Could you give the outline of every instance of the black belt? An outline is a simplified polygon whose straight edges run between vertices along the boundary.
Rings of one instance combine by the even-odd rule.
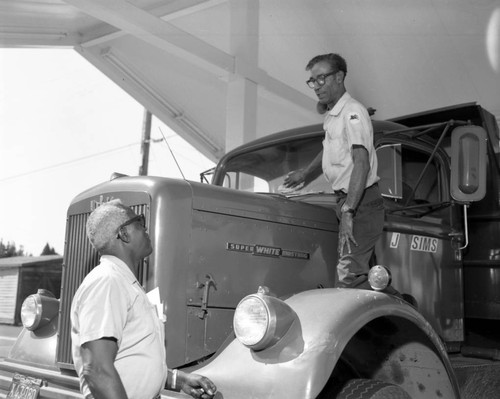
[[[333,193],[338,196],[345,196],[348,194],[345,191],[341,190],[334,190]],[[365,191],[372,188],[378,187],[378,183],[377,182],[373,184],[366,188],[365,187]]]
[[[342,190],[334,190],[333,192],[334,196],[338,197],[339,198],[343,198],[347,196],[347,193]],[[378,183],[375,183],[370,186],[366,188],[365,188],[364,192],[365,191],[369,189],[378,187]]]

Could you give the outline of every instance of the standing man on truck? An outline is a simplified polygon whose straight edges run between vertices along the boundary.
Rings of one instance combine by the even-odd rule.
[[[100,263],[85,278],[75,294],[71,307],[72,336],[72,351],[75,367],[80,379],[80,390],[86,399],[157,399],[166,383],[169,389],[181,390],[195,398],[213,398],[217,388],[208,378],[175,370],[168,370],[165,362],[164,327],[156,308],[149,300],[143,288],[137,280],[137,268],[140,261],[152,253],[151,241],[146,231],[144,215],[136,215],[131,208],[123,205],[120,200],[113,200],[98,207],[90,215],[86,225],[88,238],[95,249],[101,254]]]
[[[325,137],[323,143],[323,149],[306,168],[289,173],[285,179],[285,187],[294,187],[307,181],[308,176],[321,165],[326,179],[330,182],[336,198],[336,214],[339,221],[339,260],[337,266],[337,287],[347,287],[360,275],[368,272],[370,259],[373,253],[375,245],[383,230],[384,218],[383,200],[378,187],[377,159],[373,141],[373,128],[367,109],[347,92],[344,83],[347,71],[346,61],[340,55],[331,53],[317,56],[310,60],[305,69],[310,72],[310,78],[306,83],[313,89],[318,98],[318,112],[326,114],[324,122]]]

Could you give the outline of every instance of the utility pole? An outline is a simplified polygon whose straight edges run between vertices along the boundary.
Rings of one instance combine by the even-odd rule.
[[[149,153],[151,137],[151,130],[152,114],[146,109],[144,109],[143,127],[142,132],[141,148],[142,162],[139,168],[139,176],[147,176],[148,174]]]

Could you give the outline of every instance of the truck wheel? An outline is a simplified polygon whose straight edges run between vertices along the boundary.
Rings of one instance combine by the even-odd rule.
[[[404,390],[400,387],[396,385],[376,380],[364,379],[350,379],[340,392],[336,399],[411,399],[411,396]]]

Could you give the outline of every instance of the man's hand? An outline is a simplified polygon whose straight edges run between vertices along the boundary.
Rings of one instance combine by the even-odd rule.
[[[195,398],[208,399],[213,398],[217,390],[216,386],[214,384],[211,380],[206,377],[196,374],[189,373],[185,373],[181,371],[178,371],[178,376],[181,389],[183,392]]]
[[[303,182],[305,181],[306,176],[303,170],[301,169],[299,170],[288,173],[284,180],[284,186],[288,188],[292,188],[297,186]]]
[[[351,252],[351,241],[356,246],[358,246],[353,234],[353,214],[350,212],[342,212],[342,219],[340,224],[339,241],[339,256],[343,256],[345,247],[347,247],[347,253],[350,254]]]

